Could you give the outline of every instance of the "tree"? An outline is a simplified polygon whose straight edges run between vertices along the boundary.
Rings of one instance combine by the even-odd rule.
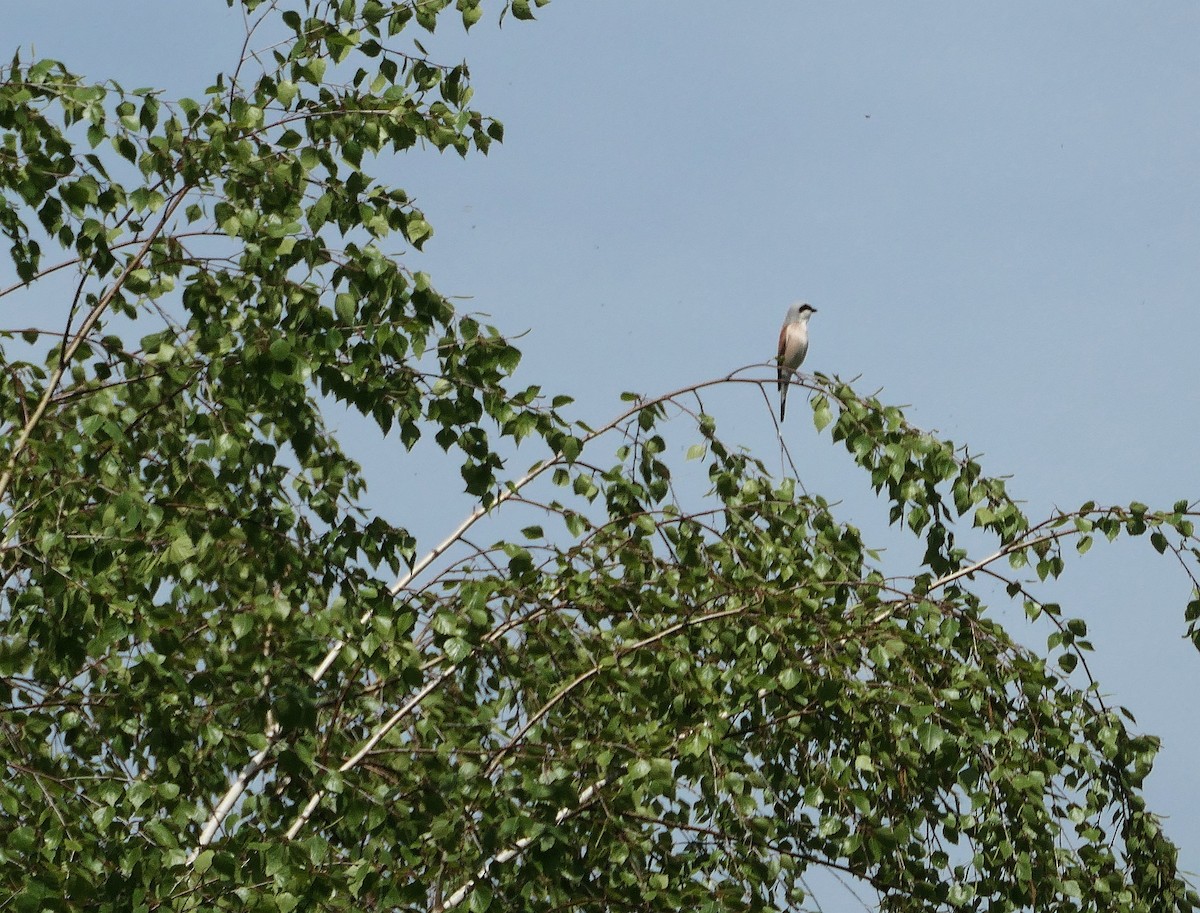
[[[567,417],[569,401],[514,382],[519,353],[501,333],[456,310],[382,243],[397,236],[418,249],[432,229],[407,195],[367,170],[376,157],[424,145],[465,154],[503,138],[501,125],[471,108],[467,67],[433,64],[410,35],[448,15],[449,0],[306,2],[302,10],[243,0],[253,27],[285,36],[191,100],[82,80],[60,62],[15,57],[0,86],[0,221],[17,275],[3,297],[39,301],[47,325],[7,331],[0,380],[0,516],[4,525],[0,660],[5,689],[0,885],[13,909],[326,909],[801,908],[811,903],[804,876],[821,868],[873,889],[880,909],[1186,910],[1200,906],[1140,793],[1157,741],[1132,731],[1086,673],[1086,625],[1036,597],[1009,569],[1030,565],[1048,582],[1097,536],[1143,535],[1187,564],[1199,555],[1191,507],[1084,507],[1034,522],[965,451],[910,426],[901,413],[831,377],[805,377],[816,425],[841,443],[925,552],[910,577],[889,578],[865,538],[830,505],[719,438],[702,396],[714,384],[772,385],[771,372],[739,373],[629,405],[596,430]],[[408,449],[428,435],[455,461],[477,508],[431,550],[371,512],[362,474],[322,419],[330,400],[364,415]],[[986,607],[990,580],[1051,628],[1046,656],[1020,645]],[[690,496],[667,461],[667,435],[689,435],[708,491]],[[543,517],[491,547],[472,545],[473,527],[517,508]],[[975,558],[954,537],[966,521],[996,539],[993,553]],[[38,293],[64,273],[74,281],[61,315]],[[466,28],[482,18],[480,2],[457,0]],[[524,475],[507,470],[534,447],[542,455]],[[511,0],[502,12],[532,19],[528,0]]]

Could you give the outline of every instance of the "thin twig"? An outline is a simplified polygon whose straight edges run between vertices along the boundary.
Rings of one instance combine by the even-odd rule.
[[[129,274],[139,267],[149,250],[163,232],[169,220],[190,189],[186,186],[178,190],[167,205],[158,223],[119,274],[110,288],[92,308],[72,340],[64,350],[62,359],[52,374],[40,401],[22,430],[10,453],[7,465],[0,479],[0,502],[2,502],[10,484],[19,457],[27,445],[34,430],[39,424],[55,395],[55,391],[74,355],[122,287]]]

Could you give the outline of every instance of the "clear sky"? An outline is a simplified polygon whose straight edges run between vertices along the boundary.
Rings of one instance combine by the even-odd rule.
[[[911,405],[910,419],[970,445],[1035,515],[1089,501],[1162,505],[1200,498],[1200,396],[1195,385],[1200,309],[1200,5],[1190,2],[977,5],[945,2],[831,4],[556,0],[531,24],[485,17],[468,37],[451,21],[424,44],[436,60],[470,62],[477,107],[505,122],[507,140],[484,159],[419,153],[387,165],[389,175],[417,196],[437,234],[413,265],[508,333],[526,331],[521,380],[578,395],[578,416],[597,424],[617,413],[620,390],[659,393],[770,358],[786,305],[799,297],[818,307],[806,369],[860,378],[858,389]],[[1178,567],[1140,542],[1092,548],[1047,595],[1090,624],[1098,654],[1090,661],[1107,694],[1165,742],[1148,791],[1191,872],[1200,871],[1200,792],[1193,769],[1200,750],[1200,657],[1183,636],[1187,580]],[[241,19],[220,3],[74,2],[17,4],[4,12],[7,50],[19,42],[89,75],[196,96],[216,69],[230,70],[241,47]],[[785,432],[808,487],[846,505],[866,529],[885,518],[845,456],[816,435],[796,393]],[[451,526],[460,510],[422,502],[412,481],[431,470],[397,458],[397,444],[357,441],[381,509],[430,537]],[[723,437],[777,460],[773,424],[756,390],[741,387],[711,397]]]

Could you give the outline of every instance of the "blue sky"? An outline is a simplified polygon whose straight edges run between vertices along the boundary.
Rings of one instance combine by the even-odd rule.
[[[617,413],[620,390],[658,393],[770,358],[786,305],[800,297],[818,307],[806,369],[860,378],[858,388],[910,406],[913,421],[970,445],[1035,515],[1088,501],[1161,505],[1200,498],[1200,407],[1194,354],[1200,333],[1200,5],[1182,2],[978,5],[762,2],[754,4],[557,0],[531,24],[486,17],[467,37],[451,22],[423,42],[437,61],[470,63],[478,107],[506,123],[506,142],[484,159],[421,153],[388,163],[385,171],[417,197],[437,234],[412,264],[507,332],[526,331],[521,380],[578,395],[578,416],[597,424]],[[1098,651],[1091,664],[1107,693],[1165,741],[1148,793],[1192,871],[1200,871],[1200,795],[1192,772],[1200,741],[1193,696],[1200,692],[1200,655],[1181,637],[1188,582],[1176,566],[1139,543],[1094,547],[1047,596],[1088,621]],[[6,36],[89,75],[198,95],[215,69],[231,70],[241,43],[241,20],[221,3],[75,3],[17,5],[6,13]],[[420,500],[430,466],[399,460],[396,445],[362,438],[351,442],[371,473],[380,509],[432,538],[459,518],[461,502]],[[806,484],[845,508],[869,532],[886,517],[844,455],[814,432],[795,396],[785,432]],[[771,460],[779,453],[771,420],[756,390],[740,387],[710,397],[723,435]]]

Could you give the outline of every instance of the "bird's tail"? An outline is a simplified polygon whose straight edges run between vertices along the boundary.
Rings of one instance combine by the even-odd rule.
[[[779,384],[780,400],[780,423],[784,421],[786,406],[786,400],[789,384],[786,380],[781,380]]]

